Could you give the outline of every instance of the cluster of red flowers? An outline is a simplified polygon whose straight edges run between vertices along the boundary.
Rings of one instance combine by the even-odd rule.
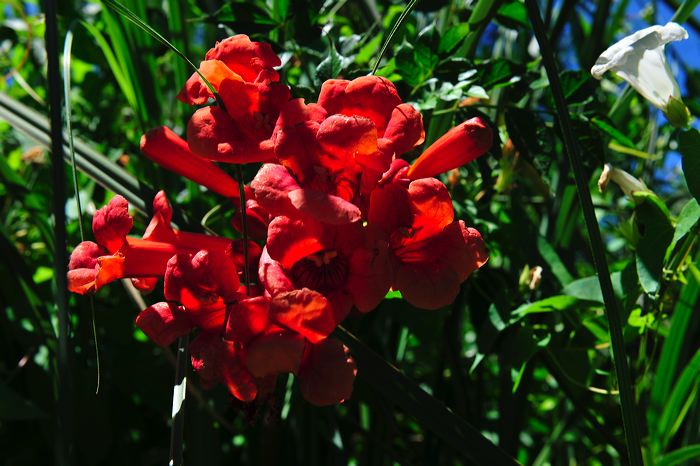
[[[195,72],[177,98],[198,107],[188,124],[186,142],[165,126],[148,132],[140,141],[143,153],[163,167],[183,175],[226,198],[239,198],[239,185],[213,162],[264,163],[249,186],[245,186],[248,229],[248,264],[244,258],[244,240],[179,231],[171,227],[172,210],[163,191],[153,200],[154,215],[142,238],[127,236],[133,225],[125,198],[118,196],[93,216],[94,241],[78,244],[71,257],[68,274],[69,290],[81,294],[91,293],[113,280],[130,277],[141,291],[152,290],[163,276],[165,300],[140,312],[135,323],[158,345],[167,345],[196,328],[200,330],[190,347],[193,366],[205,384],[224,383],[235,397],[246,402],[272,391],[278,374],[293,373],[298,377],[302,395],[316,406],[338,403],[350,396],[357,368],[346,347],[329,336],[354,308],[361,313],[373,310],[391,289],[400,291],[406,300],[419,308],[436,309],[453,302],[463,281],[488,258],[480,233],[455,219],[450,195],[444,184],[433,176],[464,164],[485,153],[493,143],[491,129],[478,117],[456,126],[426,150],[411,166],[400,157],[424,141],[422,117],[414,107],[402,102],[392,82],[377,76],[323,82],[317,104],[290,98],[289,88],[280,82],[276,68],[281,63],[268,44],[252,42],[240,34],[217,43],[199,69],[216,93]],[[246,266],[259,278],[253,286],[240,284]]]

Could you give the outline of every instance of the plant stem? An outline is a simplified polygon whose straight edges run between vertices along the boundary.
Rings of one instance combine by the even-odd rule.
[[[243,272],[246,289],[246,295],[250,297],[250,286],[251,286],[249,274],[249,247],[248,243],[249,239],[247,220],[246,202],[243,172],[241,165],[237,165],[236,168],[237,179],[239,186],[241,218],[242,227],[244,259],[244,268]]]
[[[58,412],[56,431],[56,462],[60,465],[68,465],[73,463],[73,409],[69,335],[70,325],[68,309],[66,272],[67,268],[65,199],[65,174],[63,162],[63,129],[61,109],[61,80],[59,66],[57,11],[57,2],[50,0],[43,3],[46,21],[45,40],[47,55],[47,71],[50,114],[50,125],[54,228],[54,266],[56,285],[56,302],[58,309],[58,337],[57,358],[58,380],[57,408]]]
[[[591,198],[589,187],[585,178],[578,146],[576,144],[566,104],[559,79],[553,51],[547,38],[536,0],[524,0],[541,51],[542,57],[553,95],[563,138],[564,146],[572,168],[579,198],[588,232],[593,258],[605,303],[606,315],[608,321],[614,361],[619,387],[623,421],[630,463],[634,466],[643,466],[641,451],[640,430],[632,388],[632,381],[626,355],[620,312],[614,293],[605,255],[605,251]]]
[[[172,422],[170,448],[170,457],[169,466],[181,466],[183,462],[185,406],[187,378],[186,378],[188,358],[189,335],[187,334],[178,339],[175,381],[173,388],[172,417]]]

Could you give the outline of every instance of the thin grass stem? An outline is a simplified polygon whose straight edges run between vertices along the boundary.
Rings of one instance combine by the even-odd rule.
[[[372,75],[376,74],[382,59],[394,36],[403,23],[415,6],[418,0],[411,0],[399,17],[390,32],[382,47],[374,65],[372,69],[371,74]]]

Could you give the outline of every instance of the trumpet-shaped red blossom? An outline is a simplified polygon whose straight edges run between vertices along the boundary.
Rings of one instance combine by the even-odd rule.
[[[405,178],[408,167],[405,162],[397,161],[372,194],[368,221],[370,230],[388,241],[393,260],[394,272],[392,287],[401,291],[406,300],[418,307],[428,309],[436,309],[452,302],[458,294],[460,285],[472,272],[480,267],[487,261],[488,257],[482,238],[476,229],[466,227],[463,221],[455,221],[451,199],[445,186],[437,179],[427,178],[411,181]]]
[[[388,290],[391,282],[391,270],[385,241],[369,242],[360,224],[354,224],[338,227],[323,224],[314,220],[295,220],[280,215],[271,222],[268,234],[268,242],[260,260],[259,274],[260,282],[273,297],[297,288],[306,287],[322,293],[331,303],[335,322],[339,323],[347,316],[353,305],[364,313],[377,306]]]
[[[350,396],[357,366],[339,341],[326,338],[335,326],[326,299],[320,294],[305,288],[280,294],[272,298],[263,296],[245,300],[231,306],[227,326],[226,335],[228,339],[239,343],[243,349],[246,367],[256,379],[265,379],[283,373],[293,373],[299,377],[302,394],[312,404],[323,406],[341,402]]]
[[[239,198],[238,183],[212,162],[196,155],[191,152],[186,142],[167,127],[163,126],[152,130],[143,135],[140,143],[141,151],[154,162],[167,169],[196,182],[216,193],[229,198]]]
[[[187,137],[190,148],[194,153],[212,160],[235,163],[242,163],[274,160],[273,146],[265,141],[270,138],[281,108],[290,97],[290,92],[287,86],[279,82],[279,75],[273,68],[280,65],[280,60],[274,53],[269,44],[253,42],[245,35],[236,35],[218,43],[207,54],[199,69],[199,73],[207,79],[217,94],[217,100],[224,106],[207,106],[196,111],[188,124]],[[202,105],[215,96],[198,74],[194,73],[177,97],[184,102],[193,105]]]
[[[281,64],[271,47],[240,34],[215,44],[177,97],[185,103],[200,106],[187,126],[187,142],[165,127],[149,131],[141,140],[142,151],[154,161],[228,198],[239,198],[239,185],[211,161],[242,163],[265,161],[249,187],[244,187],[248,234],[265,245],[180,231],[171,226],[172,209],[162,191],[154,198],[154,214],[142,238],[128,237],[133,224],[126,201],[118,196],[93,216],[94,242],[81,242],[70,257],[69,289],[83,295],[119,278],[131,277],[141,290],[150,290],[163,275],[165,301],[149,306],[138,315],[136,323],[157,345],[167,345],[195,330],[198,334],[190,346],[192,365],[205,387],[222,382],[234,397],[247,403],[272,392],[278,374],[291,373],[298,377],[301,394],[313,405],[324,406],[341,402],[351,395],[357,368],[346,347],[328,336],[353,308],[366,313],[377,306],[390,288],[401,291],[407,301],[421,308],[435,309],[453,302],[464,279],[489,259],[480,232],[456,220],[447,188],[433,176],[474,160],[491,147],[492,132],[484,121],[476,117],[450,130],[411,165],[399,158],[424,141],[421,113],[400,98],[393,84],[385,78],[369,76],[351,80],[329,80],[322,85],[318,103],[305,104],[302,99],[290,100],[290,92],[274,68]],[[245,270],[259,278],[259,283],[240,284]],[[233,216],[232,227],[243,232],[242,214]]]
[[[493,135],[491,129],[482,118],[475,117],[460,124],[451,129],[431,145],[410,167],[406,176],[412,180],[430,177],[443,173],[471,162],[489,150],[493,144]]]
[[[304,104],[301,99],[290,100],[282,109],[271,139],[274,143],[275,154],[288,173],[279,168],[264,167],[251,185],[258,201],[264,208],[293,217],[312,217],[325,223],[337,224],[350,223],[360,220],[370,192],[383,173],[388,169],[393,158],[409,150],[423,141],[424,135],[421,116],[412,106],[402,103],[393,84],[383,78],[371,76],[348,81],[331,79],[323,84],[318,104]]]
[[[162,275],[165,269],[165,265],[171,256],[177,252],[176,245],[126,237],[134,222],[128,214],[128,203],[122,196],[115,196],[109,204],[96,212],[93,219],[93,232],[98,243],[87,241],[79,244],[70,256],[68,276],[68,290],[80,294],[91,293],[108,283],[121,278],[134,277],[150,277]]]

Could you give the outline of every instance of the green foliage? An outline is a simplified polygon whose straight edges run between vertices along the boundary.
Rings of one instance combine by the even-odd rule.
[[[539,54],[530,47],[532,32],[524,3],[519,0],[462,2],[303,2],[296,0],[210,2],[130,1],[81,4],[60,1],[59,34],[74,30],[70,97],[78,181],[84,212],[77,212],[74,199],[67,199],[69,247],[79,242],[78,217],[90,226],[91,214],[115,193],[124,195],[137,212],[135,231],[143,231],[155,189],[163,188],[176,206],[175,224],[197,230],[201,222],[218,234],[233,235],[231,204],[152,164],[138,154],[139,136],[150,127],[166,124],[183,136],[192,110],[174,99],[185,80],[215,41],[240,32],[271,43],[284,62],[279,72],[296,95],[315,102],[321,81],[332,78],[349,79],[375,71],[396,83],[401,97],[423,111],[427,147],[453,125],[477,115],[493,124],[496,144],[488,154],[444,178],[453,196],[456,216],[483,232],[491,260],[465,283],[455,304],[439,311],[415,310],[395,291],[371,314],[351,316],[339,331],[359,363],[353,397],[337,407],[318,409],[305,404],[294,387],[295,379],[281,380],[270,398],[245,406],[231,400],[224,387],[204,390],[196,376],[189,377],[185,435],[187,464],[213,464],[499,464],[509,455],[524,464],[628,464],[603,296],[589,252],[589,241],[562,141],[562,131]],[[593,194],[632,371],[648,464],[692,464],[700,455],[699,339],[700,265],[698,227],[700,216],[700,134],[697,129],[675,130],[634,91],[617,92],[615,78],[607,76],[602,85],[588,75],[592,59],[616,38],[638,28],[635,2],[596,2],[594,12],[586,2],[551,1],[543,15],[557,53],[564,96],[583,155],[586,180],[593,187],[605,161],[644,181],[651,191],[627,196],[612,181],[605,192]],[[0,449],[7,464],[51,464],[56,440],[56,321],[52,226],[45,69],[44,24],[38,2],[11,2],[0,11],[0,178],[0,421]],[[96,301],[96,325],[100,349],[102,388],[95,396],[96,360],[89,300],[71,297],[71,333],[77,464],[162,464],[167,456],[174,356],[172,349],[157,349],[132,323],[140,307],[117,285],[104,290]],[[686,75],[683,100],[698,118],[699,73],[674,43],[672,60]],[[698,1],[685,0],[675,20],[688,20]],[[146,305],[163,299],[158,291],[145,297]],[[250,180],[257,167],[244,167],[244,179]],[[683,164],[672,167],[676,148]],[[121,5],[134,14],[118,14]]]

